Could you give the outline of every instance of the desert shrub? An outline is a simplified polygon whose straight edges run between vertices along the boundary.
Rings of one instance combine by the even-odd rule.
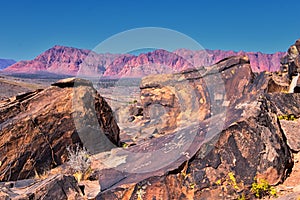
[[[218,179],[215,183],[216,185],[221,186],[223,192],[225,192],[233,198],[233,199],[244,200],[246,199],[246,197],[244,193],[245,187],[243,181],[237,182],[237,180],[234,173],[233,172],[229,172],[225,178]]]
[[[257,198],[261,198],[265,196],[276,196],[276,189],[269,184],[268,181],[267,181],[263,179],[258,180],[260,181],[255,181],[252,185],[251,190]]]
[[[299,118],[292,114],[289,115],[279,115],[278,118],[280,120],[284,120],[293,121]]]
[[[91,166],[91,161],[90,161],[88,152],[87,151],[85,147],[81,148],[79,144],[77,144],[73,147],[69,146],[67,147],[68,157],[68,163],[70,167],[71,171],[71,172],[80,183],[80,180],[85,179],[88,175],[90,173],[91,169],[90,164]]]

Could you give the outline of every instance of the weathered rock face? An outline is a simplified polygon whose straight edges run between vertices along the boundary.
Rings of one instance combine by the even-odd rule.
[[[167,135],[162,133],[159,137],[131,147],[126,151],[116,149],[108,154],[98,157],[94,162],[94,166],[104,166],[98,173],[102,192],[98,195],[97,199],[128,199],[132,198],[153,199],[209,199],[236,198],[243,193],[250,198],[249,190],[255,178],[265,179],[271,184],[281,183],[287,176],[293,165],[291,152],[287,141],[287,134],[284,130],[278,116],[292,114],[297,118],[299,117],[300,95],[280,93],[267,94],[274,78],[272,74],[253,74],[250,68],[249,61],[246,57],[232,57],[219,62],[211,68],[186,71],[178,74],[170,75],[149,76],[143,79],[141,86],[142,103],[144,107],[144,116],[150,120],[149,124],[153,125],[152,120],[163,119],[159,122],[167,121],[164,125],[155,124],[163,130],[170,130]],[[237,183],[238,189],[230,183],[230,174],[234,174]],[[106,165],[105,158],[110,158],[115,161],[113,165]],[[196,107],[193,100],[197,100],[205,106]],[[160,148],[165,153],[162,155],[156,155]],[[222,84],[225,90],[225,95],[219,89]],[[192,96],[195,90],[199,96]],[[154,157],[148,155],[147,152],[151,152]],[[150,108],[154,104],[159,107]],[[177,127],[170,127],[173,123]],[[174,157],[173,163],[169,160]],[[184,105],[182,110],[179,105]],[[180,126],[181,122],[186,126]],[[212,110],[212,105],[216,106]],[[217,72],[220,76],[216,77]]]
[[[192,70],[172,75],[149,76],[143,79],[141,86],[141,98],[144,109],[144,117],[149,120],[148,124],[154,124],[153,122],[160,118],[160,125],[155,124],[163,130],[170,130],[167,135],[161,134],[159,138],[129,148],[129,152],[141,152],[145,153],[145,149],[153,153],[171,143],[175,145],[166,152],[176,152],[194,132],[198,132],[189,147],[181,154],[189,156],[179,158],[171,164],[163,167],[151,173],[137,173],[142,168],[151,166],[155,161],[145,155],[140,162],[136,162],[136,166],[140,166],[136,173],[127,173],[118,169],[126,169],[135,164],[125,162],[131,158],[131,154],[117,151],[111,154],[123,160],[110,169],[100,170],[99,178],[102,190],[96,199],[128,199],[133,198],[156,199],[237,199],[242,193],[249,199],[255,198],[249,191],[255,178],[262,179],[273,185],[284,182],[293,167],[293,157],[291,151],[298,152],[299,148],[298,130],[300,113],[300,95],[296,93],[287,94],[290,88],[291,78],[285,77],[280,73],[265,73],[255,74],[251,71],[248,59],[241,57],[232,57],[221,61],[211,68]],[[288,73],[293,72],[290,66],[297,56],[289,56],[295,53],[297,48],[290,48],[287,56],[290,60]],[[172,154],[157,157],[158,162],[167,163]],[[222,128],[218,134],[211,134],[211,130],[218,130],[218,123],[222,124]],[[224,85],[225,94],[217,90],[210,89]],[[195,99],[201,103],[207,106],[195,106]],[[182,128],[181,122],[190,128]],[[219,77],[213,76],[217,72],[221,73]],[[197,90],[197,98],[192,97]],[[178,140],[170,142],[170,137]],[[225,114],[221,106],[226,107]],[[217,105],[213,110],[212,105]],[[174,128],[169,124],[175,124]],[[178,139],[183,138],[184,142]],[[222,102],[217,104],[217,100]],[[226,119],[223,124],[222,119]]]
[[[201,69],[187,70],[181,73],[175,74],[150,76],[143,78],[140,86],[141,90],[141,102],[143,106],[144,118],[150,120],[150,125],[154,124],[159,132],[163,132],[173,130],[183,124],[205,120],[219,113],[225,112],[228,106],[232,104],[243,96],[245,88],[250,84],[253,79],[254,75],[251,70],[249,63],[249,58],[241,56],[239,57],[232,57],[222,60],[216,64],[206,69]]]
[[[203,199],[236,198],[243,191],[246,195],[255,177],[265,179],[271,184],[276,184],[284,180],[292,166],[292,159],[290,151],[285,141],[285,137],[278,121],[277,116],[282,107],[278,107],[282,101],[289,99],[291,103],[285,103],[283,109],[289,112],[294,98],[299,106],[300,102],[300,95],[296,94],[291,95],[285,94],[272,94],[258,97],[246,104],[242,101],[232,107],[227,111],[230,118],[226,123],[221,133],[207,143],[205,141],[207,131],[206,126],[210,120],[206,120],[193,128],[187,129],[179,130],[183,135],[187,136],[193,131],[199,131],[193,142],[185,153],[188,157],[183,156],[164,168],[150,173],[129,173],[117,171],[118,167],[125,166],[136,166],[145,167],[151,158],[143,156],[134,163],[119,162],[120,165],[113,169],[106,169],[99,172],[100,184],[103,191],[98,195],[97,199],[126,199],[142,197],[142,199]],[[159,138],[149,141],[142,145],[133,146],[128,149],[127,157],[126,154],[116,151],[111,154],[116,161],[124,158],[130,158],[130,152],[145,152],[145,150],[152,152],[169,144],[171,135],[166,135]],[[235,190],[229,182],[229,173],[233,173],[239,188]],[[167,158],[172,155],[167,154],[163,157],[157,158],[158,162],[167,162]],[[176,146],[168,152],[177,151]],[[225,186],[226,192],[222,191]],[[298,116],[297,112],[293,112]],[[103,162],[103,159],[98,158]]]
[[[300,142],[299,131],[300,119],[299,121],[300,114],[299,99],[300,95],[293,93],[295,94],[288,94],[280,96],[276,95],[270,96],[270,101],[272,101],[276,108],[276,112],[279,120],[279,123],[287,141],[287,143],[290,149],[295,152],[299,152],[300,150]],[[284,106],[288,103],[288,106]]]
[[[289,92],[295,92],[299,93],[300,91],[300,81],[299,77],[300,69],[300,51],[299,53],[300,45],[300,39],[296,41],[294,45],[290,46],[290,47],[288,50],[287,55],[282,58],[281,61],[281,76],[286,79],[287,79],[290,84]]]
[[[0,159],[1,163],[0,168],[0,180],[3,181],[24,179],[34,176],[36,172],[39,174],[65,162],[67,158],[66,146],[78,143],[94,148],[90,149],[94,153],[99,150],[96,145],[111,149],[113,147],[108,144],[119,145],[119,129],[116,123],[111,110],[106,102],[95,90],[92,86],[85,81],[78,79],[67,79],[69,80],[61,81],[46,89],[23,94],[10,99],[9,101],[1,102],[0,107]],[[75,85],[73,84],[77,80]]]
[[[38,180],[30,179],[13,182],[0,183],[0,190],[1,188],[0,197],[2,199],[21,199],[25,200],[36,199],[45,199],[52,200],[50,199],[71,200],[84,199],[81,189],[79,187],[77,182],[73,176],[58,175],[54,175],[44,180]]]
[[[287,120],[281,119],[283,120],[280,120],[281,127],[285,134],[287,138],[287,144],[289,145],[290,149],[297,152],[300,151],[300,141],[299,132],[300,120],[298,119],[291,120]]]
[[[0,118],[1,130],[0,135],[7,139],[0,143],[0,167],[2,179],[9,180],[24,177],[38,169],[48,169],[57,164],[63,163],[63,148],[60,144],[79,142],[91,148],[94,153],[104,152],[91,156],[91,173],[87,179],[93,180],[98,179],[101,191],[95,199],[236,199],[244,194],[247,199],[253,199],[250,189],[254,179],[265,179],[269,184],[274,185],[283,182],[289,174],[293,166],[292,151],[299,152],[298,130],[300,114],[300,94],[279,93],[289,88],[289,84],[280,73],[263,73],[257,74],[252,72],[248,57],[238,56],[224,59],[210,67],[186,70],[175,74],[150,76],[143,79],[141,85],[142,109],[134,108],[128,110],[131,116],[138,117],[143,126],[136,130],[143,135],[143,128],[155,130],[156,135],[127,148],[112,148],[108,139],[115,144],[119,144],[118,131],[114,131],[116,126],[110,109],[101,97],[93,90],[88,90],[93,87],[89,81],[69,79],[57,82],[50,88],[19,96],[1,105],[3,109],[1,115],[7,113],[6,118]],[[34,182],[32,188],[42,189],[42,195],[50,193],[42,188],[56,188],[57,194],[66,189],[70,190],[71,194],[65,194],[60,197],[81,198],[77,185],[69,184],[75,180],[71,177],[56,177],[43,182]],[[26,199],[33,198],[30,192],[18,191],[16,184],[10,187],[4,184],[0,190],[0,197],[13,197],[18,193]],[[13,135],[13,133],[23,129],[31,133]],[[72,99],[72,110],[65,99]],[[61,165],[61,173],[69,170]],[[144,57],[139,64],[143,64],[148,61]],[[61,183],[65,183],[66,187],[61,187]],[[17,155],[15,147],[19,147]],[[64,123],[69,126],[59,126]],[[68,121],[71,117],[75,121]],[[45,135],[46,130],[50,133]],[[73,129],[68,129],[70,125]]]

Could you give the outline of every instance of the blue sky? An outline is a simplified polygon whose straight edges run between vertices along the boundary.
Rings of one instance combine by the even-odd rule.
[[[55,45],[62,45],[88,49],[92,49],[102,41],[115,34],[130,29],[142,27],[161,27],[176,30],[193,38],[205,48],[210,49],[257,51],[268,53],[279,51],[285,51],[296,39],[300,38],[300,26],[299,13],[300,1],[293,0],[289,1],[272,1],[262,0],[240,1],[236,0],[218,1],[191,1],[161,0],[117,1],[83,0],[79,1],[73,0],[66,1],[60,0],[43,1],[35,0],[20,1],[14,0],[1,0],[0,5],[0,58],[10,58],[18,60],[32,59],[39,54]]]

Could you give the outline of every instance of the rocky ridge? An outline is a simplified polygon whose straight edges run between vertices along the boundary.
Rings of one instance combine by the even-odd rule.
[[[0,70],[4,69],[13,64],[17,62],[16,61],[11,59],[0,59]]]
[[[7,73],[38,73],[45,72],[70,75],[95,76],[120,77],[141,77],[152,74],[171,73],[178,72],[185,69],[203,66],[209,66],[225,58],[230,56],[247,55],[250,60],[253,72],[270,71],[275,71],[279,69],[279,62],[284,53],[279,52],[272,54],[265,54],[258,52],[240,52],[217,50],[205,50],[193,51],[185,49],[180,49],[173,52],[169,52],[164,50],[157,50],[147,53],[143,53],[137,56],[126,54],[122,55],[114,54],[98,54],[92,51],[60,46],[55,46],[41,54],[34,59],[29,61],[21,61],[11,66],[4,70]]]
[[[133,130],[143,137],[137,139],[134,145],[129,147],[123,144],[123,148],[105,148],[105,152],[96,151],[97,146],[106,144],[96,142],[88,144],[81,142],[89,147],[95,147],[95,154],[90,157],[90,172],[85,179],[98,182],[98,190],[93,189],[93,195],[87,197],[91,192],[91,184],[64,174],[69,174],[70,169],[67,163],[52,169],[44,180],[34,180],[16,181],[0,184],[0,197],[31,199],[47,194],[50,199],[62,191],[68,190],[61,199],[78,199],[82,198],[101,199],[220,199],[256,198],[252,190],[252,183],[264,180],[270,185],[280,185],[288,181],[297,165],[294,154],[299,152],[299,145],[297,128],[300,117],[300,95],[295,91],[288,93],[294,77],[297,77],[297,70],[291,70],[295,59],[287,63],[288,69],[273,73],[266,72],[258,73],[253,72],[250,59],[246,56],[233,56],[221,60],[212,66],[199,68],[188,68],[184,71],[173,74],[155,75],[143,78],[140,86],[142,112],[136,112],[136,115],[143,115],[139,121],[132,120],[132,124],[139,123],[139,129]],[[83,80],[78,83],[72,79],[61,81],[45,91],[55,88],[64,91],[71,87],[90,88],[89,83]],[[47,184],[50,189],[54,185],[58,185],[53,193],[46,191],[39,193],[36,188],[45,188]],[[99,110],[100,115],[111,112],[108,105],[107,108]],[[106,136],[117,144],[116,134]],[[84,129],[87,133],[94,131],[90,128],[78,127]],[[103,125],[110,120],[101,117]],[[19,185],[30,189],[25,191],[20,189]],[[84,99],[84,95],[76,95],[76,98]],[[83,120],[83,125],[87,124],[89,120]],[[289,194],[296,198],[298,193]],[[109,113],[108,118],[113,119]],[[89,113],[89,108],[84,113]],[[67,187],[61,187],[63,183]]]
[[[4,70],[4,72],[19,73],[34,73],[45,72],[61,74],[72,75],[76,75],[80,70],[80,66],[85,60],[85,64],[89,66],[88,67],[89,71],[81,72],[91,75],[90,71],[97,74],[103,74],[106,64],[112,62],[114,58],[119,55],[105,54],[97,54],[89,50],[60,46],[56,45],[36,57],[35,59],[27,61],[21,61],[16,63],[8,68]]]
[[[124,173],[120,174],[113,168],[100,171],[100,185],[103,190],[96,199],[116,199],[137,198],[141,195],[143,199],[216,199],[223,198],[234,199],[243,194],[252,199],[250,189],[255,178],[263,179],[274,185],[281,183],[286,179],[293,165],[291,150],[286,142],[286,136],[291,133],[283,131],[278,116],[285,116],[291,113],[298,119],[300,98],[299,94],[292,94],[276,93],[268,94],[269,87],[274,84],[272,74],[263,73],[259,75],[252,73],[248,57],[230,57],[214,65],[210,70],[200,72],[201,70],[189,70],[175,75],[153,76],[144,78],[141,84],[142,104],[144,108],[144,117],[148,120],[147,124],[151,124],[158,119],[162,119],[157,127],[159,134],[151,140],[132,147],[130,151],[141,153],[146,146],[149,152],[161,147],[167,152],[178,151],[181,147],[174,144],[189,144],[183,155],[189,156],[181,156],[170,165],[166,164],[164,168],[148,173]],[[162,155],[153,160],[144,156],[138,159],[137,167],[144,163],[142,167],[153,169],[156,163],[163,159],[168,163],[168,159]],[[209,90],[214,94],[208,97],[207,90],[208,86],[205,80],[211,80],[211,88],[220,88],[220,83],[215,76],[219,72],[225,86],[226,96],[220,97],[220,91]],[[181,99],[188,101],[192,94],[187,92],[196,90],[198,95],[196,98],[203,106],[196,107],[194,103],[181,101]],[[238,189],[234,189],[227,179],[230,174],[234,174],[237,183],[241,184]],[[124,169],[136,166],[130,163],[121,163],[119,167]],[[117,150],[110,154],[114,157],[125,156],[121,151]],[[214,115],[210,106],[220,100],[224,100],[214,108]],[[157,111],[155,108],[150,109],[152,105],[158,105]],[[105,173],[112,174],[106,178]],[[148,116],[149,111],[155,113]],[[179,125],[185,123],[185,128]],[[170,137],[177,138],[171,141]],[[145,163],[150,163],[150,168]],[[184,84],[183,80],[189,80]],[[226,192],[222,192],[225,186]],[[102,159],[98,158],[100,164]],[[179,108],[183,105],[183,110]],[[221,126],[220,132],[214,132],[219,130]],[[188,138],[193,138],[192,142]],[[120,180],[120,176],[125,178]],[[225,111],[222,107],[226,107]],[[223,123],[221,119],[225,119]]]

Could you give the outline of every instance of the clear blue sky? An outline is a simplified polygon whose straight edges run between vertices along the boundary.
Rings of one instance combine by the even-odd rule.
[[[10,58],[18,60],[31,59],[55,45],[65,45],[79,48],[92,49],[103,40],[115,34],[129,29],[141,27],[162,27],[172,29],[184,33],[198,41],[204,48],[211,49],[258,51],[269,53],[286,50],[290,44],[300,37],[300,16],[299,12],[300,0],[276,1],[260,0],[242,1],[235,0],[203,1],[149,0],[108,1],[94,0],[68,1],[60,0],[44,1],[40,0],[0,0],[0,58]]]

